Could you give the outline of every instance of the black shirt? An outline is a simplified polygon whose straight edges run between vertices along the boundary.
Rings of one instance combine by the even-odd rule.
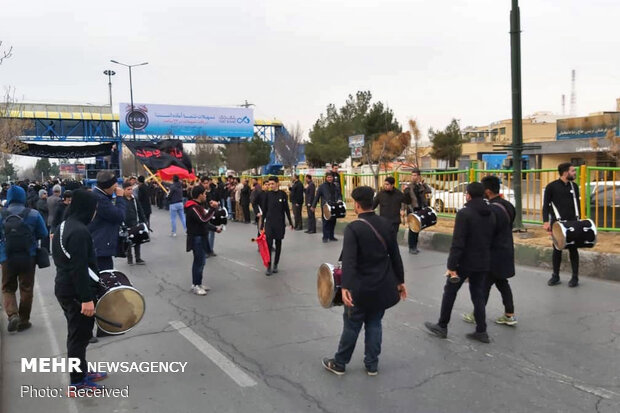
[[[548,184],[545,189],[543,204],[543,209],[542,213],[544,222],[560,220],[574,220],[578,219],[578,210],[580,203],[579,187],[572,181],[565,182],[559,179]],[[560,217],[556,216],[552,203],[557,209]],[[575,201],[577,206],[575,208]]]
[[[400,216],[401,207],[404,200],[404,194],[399,190],[395,188],[390,191],[381,190],[376,196],[373,201],[373,210],[380,206],[380,216],[385,218],[393,224],[400,224],[401,219]]]

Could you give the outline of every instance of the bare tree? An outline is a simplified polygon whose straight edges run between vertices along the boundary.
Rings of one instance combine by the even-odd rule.
[[[421,133],[416,119],[410,119],[408,122],[411,136],[412,136],[414,143],[414,151],[413,158],[415,166],[419,168],[420,163],[419,158],[419,143],[421,139]]]
[[[123,144],[121,158],[121,163],[122,171],[124,176],[136,176],[139,174],[135,167],[137,166],[139,171],[140,170],[140,174],[145,174],[146,170],[141,167],[141,162],[136,162],[134,154],[125,146]]]
[[[285,168],[291,168],[297,165],[299,157],[299,153],[303,138],[303,131],[298,123],[295,125],[290,125],[288,129],[288,133],[279,133],[275,136],[274,145],[275,151]]]
[[[194,156],[195,171],[200,172],[217,171],[223,164],[221,152],[216,145],[207,143],[208,137],[206,136],[197,136]]]
[[[236,142],[234,143],[230,143],[219,149],[225,162],[227,168],[233,170],[238,173],[240,173],[248,169],[249,169],[249,155],[247,147],[247,144],[240,142]]]
[[[376,189],[379,189],[379,173],[382,165],[387,172],[388,163],[392,161],[403,153],[403,152],[409,145],[411,140],[411,136],[410,132],[399,133],[391,131],[380,135],[376,139],[369,142],[365,145],[364,152],[366,160],[374,176]]]
[[[12,46],[7,50],[3,50],[5,51],[0,50],[0,65],[6,59],[10,58],[12,55],[13,48]],[[0,49],[3,43],[0,39]]]
[[[24,134],[26,130],[32,127],[33,124],[31,120],[25,119],[18,117],[23,107],[18,102],[16,98],[14,89],[6,88],[3,100],[0,104],[0,143],[1,161],[8,154],[14,154],[18,153],[27,147],[20,139]]]

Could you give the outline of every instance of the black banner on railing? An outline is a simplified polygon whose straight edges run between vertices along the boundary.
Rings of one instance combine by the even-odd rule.
[[[192,167],[190,158],[183,150],[183,145],[181,141],[177,140],[164,140],[154,143],[150,142],[130,141],[124,143],[136,157],[141,162],[147,167],[153,171],[163,169],[173,165],[192,171]]]
[[[30,156],[44,158],[60,158],[64,159],[69,158],[84,158],[102,156],[110,156],[113,144],[115,143],[103,143],[95,145],[74,145],[68,146],[54,145],[56,146],[30,143],[20,145],[20,149],[16,150],[14,154],[25,156]]]

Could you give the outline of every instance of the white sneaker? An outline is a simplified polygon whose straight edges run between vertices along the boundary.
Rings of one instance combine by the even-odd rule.
[[[171,237],[176,237],[177,235],[177,234],[173,232],[172,234],[171,232]]]
[[[202,283],[200,286],[203,290],[208,291],[212,290],[211,289],[209,286],[205,285],[202,285]]]
[[[202,296],[207,295],[207,292],[199,285],[197,285],[192,287],[192,292],[197,295]]]

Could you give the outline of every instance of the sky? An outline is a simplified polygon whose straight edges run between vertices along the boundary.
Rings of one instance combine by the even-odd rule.
[[[106,2],[32,0],[25,2],[12,2],[0,12],[0,50],[12,45],[14,55],[0,66],[0,86],[14,88],[17,97],[24,102],[108,104],[109,99],[106,69],[113,69],[113,102],[117,113],[119,101],[129,102],[128,69],[108,62],[113,59],[130,64],[149,62],[133,70],[134,102],[180,105],[233,106],[247,101],[255,104],[255,119],[279,119],[287,126],[298,122],[306,134],[330,102],[340,107],[348,95],[364,89],[393,109],[400,124],[416,118],[423,131],[445,127],[453,117],[460,120],[461,127],[486,124],[511,117],[509,0],[228,0],[124,1],[110,0]],[[576,94],[578,115],[615,109],[615,99],[620,97],[620,56],[617,29],[620,7],[618,0],[521,0],[523,115],[539,111],[562,112],[561,95],[566,94],[568,113],[571,89],[571,69],[577,70]]]

